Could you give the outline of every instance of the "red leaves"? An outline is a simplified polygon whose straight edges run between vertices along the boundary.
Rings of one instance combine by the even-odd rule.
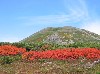
[[[0,46],[0,55],[4,56],[11,55],[21,54],[27,51],[25,50],[27,49],[21,48],[17,48],[16,46],[6,45],[2,45],[4,46]]]
[[[64,49],[50,50],[44,51],[38,52],[40,51],[36,51],[24,52],[26,53],[22,54],[22,58],[25,59],[31,60],[38,59],[50,59],[50,58],[62,60],[71,59],[78,59],[80,57],[84,57],[88,59],[100,59],[100,50],[93,48],[73,48],[71,49]]]
[[[40,51],[32,51],[26,52],[26,49],[24,48],[17,48],[16,46],[6,45],[2,45],[4,46],[0,46],[0,55],[5,56],[9,55],[13,55],[22,54],[22,59],[34,60],[35,59],[51,59],[49,58],[62,60],[71,59],[77,59],[81,57],[84,57],[88,59],[100,59],[100,50],[99,50],[95,48],[73,48],[59,49],[54,50]]]

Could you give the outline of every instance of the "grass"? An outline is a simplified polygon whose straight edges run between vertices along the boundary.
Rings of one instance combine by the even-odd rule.
[[[90,60],[85,60],[81,59],[75,60],[68,60],[62,61],[62,60],[46,59],[42,59],[31,61],[20,60],[22,59],[14,61],[10,64],[0,64],[0,74],[100,74],[100,63],[95,65],[94,67],[90,68],[84,68],[83,65],[84,65],[88,62],[90,62]]]

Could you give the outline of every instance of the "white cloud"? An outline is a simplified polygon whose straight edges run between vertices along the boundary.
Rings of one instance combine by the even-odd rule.
[[[88,18],[88,12],[87,7],[85,3],[85,1],[81,0],[63,0],[64,2],[63,1],[64,4],[65,12],[62,13],[64,14],[56,14],[52,15],[38,16],[33,17],[35,16],[31,17],[33,16],[29,17],[31,16],[28,17],[24,16],[23,17],[19,17],[19,20],[25,20],[24,26],[25,25],[29,25],[27,26],[34,25],[44,25],[57,24],[61,24],[65,23],[68,24],[73,22],[74,23],[87,20]]]
[[[23,19],[28,20],[24,22],[24,25],[29,25],[27,26],[34,25],[44,25],[57,24],[70,23],[74,22],[73,23],[80,21],[80,17],[79,16],[81,15],[77,15],[77,17],[74,16],[77,14],[73,15],[69,15],[63,14],[65,15],[61,14],[59,15],[50,15],[44,16],[30,17],[25,18]]]
[[[81,27],[82,28],[95,33],[100,35],[100,22],[98,21],[91,21],[93,22],[84,23],[86,24]]]
[[[38,24],[40,28],[42,26],[40,25],[47,26],[51,26],[53,23],[53,25],[58,24],[66,24],[66,25],[77,23],[81,25],[79,26],[83,26],[81,28],[85,29],[98,34],[100,35],[100,31],[99,30],[100,26],[100,22],[96,21],[91,21],[95,19],[92,19],[90,14],[89,13],[88,7],[85,2],[87,1],[85,0],[63,0],[64,2],[63,1],[65,9],[65,10],[64,14],[49,15],[41,16],[31,17],[33,16],[29,17],[20,17],[19,21],[20,20],[22,20],[20,19],[27,21],[23,24],[30,26],[30,25],[33,26],[31,25],[37,26]]]
[[[40,25],[45,24],[56,24],[54,23],[58,24],[56,23],[62,23],[66,21],[70,21],[69,20],[67,15],[48,15],[46,16],[38,16],[30,19],[32,23],[33,21],[33,24],[42,24]]]
[[[89,15],[89,14],[86,3],[85,4],[85,0],[64,0],[64,5],[66,8],[66,12],[70,13],[69,14],[70,18],[74,18],[74,20],[72,20],[77,22],[80,21],[84,21],[88,19]],[[79,21],[76,21],[77,19]]]

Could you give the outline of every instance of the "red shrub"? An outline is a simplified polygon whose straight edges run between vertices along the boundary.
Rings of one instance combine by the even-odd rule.
[[[4,56],[11,55],[21,54],[27,51],[25,50],[27,49],[21,48],[17,48],[16,46],[6,45],[2,45],[4,46],[0,46],[0,55]]]
[[[78,59],[80,57],[86,57],[88,59],[100,59],[100,50],[99,50],[95,48],[74,48],[70,49],[64,49],[50,50],[44,51],[38,52],[40,51],[36,51],[24,52],[26,53],[22,54],[22,58],[25,59],[31,60],[38,59],[49,59],[50,58],[62,60],[71,59]]]

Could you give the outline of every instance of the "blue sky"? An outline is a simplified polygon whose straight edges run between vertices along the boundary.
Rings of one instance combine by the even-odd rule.
[[[98,34],[100,35],[100,29],[99,31],[100,25],[100,0],[0,0],[0,42],[4,41],[9,42],[14,42],[19,41],[36,32],[44,28],[49,27],[56,27],[71,26],[83,29],[85,29]]]

